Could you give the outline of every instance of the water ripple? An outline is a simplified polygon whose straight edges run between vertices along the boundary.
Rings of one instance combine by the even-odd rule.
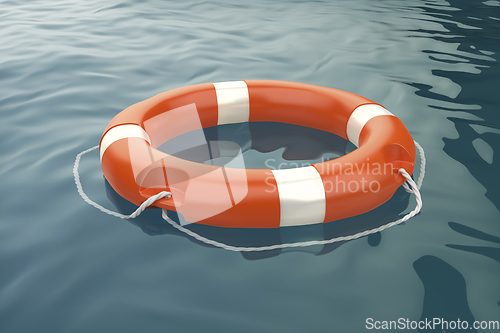
[[[500,44],[499,1],[351,1],[192,1],[122,0],[58,1],[36,1],[0,1],[0,106],[1,124],[0,186],[2,218],[0,225],[0,327],[1,332],[100,332],[210,331],[227,332],[325,331],[360,332],[367,317],[392,321],[400,317],[418,320],[422,314],[460,315],[478,320],[495,320],[498,316],[498,245],[481,243],[499,236],[500,207],[498,86]],[[71,170],[76,153],[96,144],[110,119],[122,109],[165,90],[197,83],[245,79],[273,79],[305,82],[354,92],[379,102],[400,118],[426,150],[429,162],[427,178],[423,188],[424,210],[411,223],[385,231],[379,238],[362,239],[312,253],[306,252],[275,253],[257,258],[211,249],[171,233],[155,220],[155,211],[147,212],[148,222],[134,222],[157,236],[151,238],[134,225],[105,216],[82,203],[75,190]],[[82,162],[82,182],[91,197],[111,209],[97,153]],[[270,153],[278,159],[297,155],[297,149],[280,147]],[[409,203],[402,199],[383,212],[398,215]],[[443,312],[428,302],[440,297],[449,310]],[[432,288],[446,286],[450,280],[455,285],[435,294]],[[459,306],[446,292],[459,291]],[[330,224],[333,232],[351,223]],[[432,267],[447,273],[444,277],[429,271]],[[265,152],[254,152],[256,164]]]

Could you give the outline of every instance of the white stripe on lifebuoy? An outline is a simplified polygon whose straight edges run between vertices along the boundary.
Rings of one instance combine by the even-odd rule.
[[[359,137],[362,130],[366,123],[373,118],[378,116],[387,115],[393,116],[393,114],[384,108],[378,105],[374,104],[366,104],[358,107],[353,111],[348,121],[347,126],[347,136],[350,142],[359,147]]]
[[[151,145],[151,139],[141,126],[129,124],[125,125],[122,125],[112,128],[106,133],[102,139],[100,146],[100,158],[102,161],[102,157],[106,149],[113,143],[121,139],[134,137],[141,138],[145,140]]]
[[[326,199],[324,186],[320,174],[313,166],[299,168],[278,170],[271,170],[276,180],[280,203],[280,226],[290,226],[314,224],[324,222],[326,210]]]
[[[218,125],[248,122],[249,118],[249,98],[248,87],[244,81],[232,81],[230,82],[225,82],[213,83],[216,90],[218,109]]]

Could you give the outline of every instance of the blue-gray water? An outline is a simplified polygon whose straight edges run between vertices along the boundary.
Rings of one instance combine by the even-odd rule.
[[[0,199],[0,332],[364,332],[366,317],[382,320],[441,318],[448,320],[500,320],[500,63],[500,3],[496,1],[283,1],[94,1],[63,0],[59,1],[0,1]],[[426,151],[428,159],[427,175],[422,190],[424,205],[422,213],[405,224],[369,238],[363,238],[326,249],[290,251],[256,258],[203,246],[173,232],[159,220],[159,211],[150,211],[134,224],[105,215],[83,202],[76,192],[71,171],[75,154],[98,143],[103,130],[112,117],[126,107],[166,90],[197,83],[243,79],[272,79],[310,83],[355,92],[382,104],[399,117]],[[83,159],[81,173],[83,185],[90,197],[109,208],[116,209],[101,173],[98,155],[96,151]],[[244,242],[261,237],[287,240],[287,231],[233,236]],[[388,209],[393,215],[414,208],[414,198],[403,197],[404,206]],[[227,237],[227,231],[207,230],[213,237]],[[303,234],[314,239],[317,231],[305,228]],[[277,149],[274,157],[285,159]]]

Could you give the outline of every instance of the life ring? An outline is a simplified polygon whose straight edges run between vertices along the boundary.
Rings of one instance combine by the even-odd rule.
[[[398,171],[402,167],[411,175],[416,162],[416,151],[412,137],[402,122],[379,104],[355,94],[330,88],[284,81],[247,80],[230,82],[197,84],[168,91],[129,107],[114,117],[105,130],[99,145],[103,175],[119,195],[137,205],[160,191],[169,191],[173,196],[155,201],[155,207],[176,211],[189,223],[197,223],[223,227],[268,228],[329,222],[365,213],[385,203],[406,180]],[[261,121],[289,123],[331,132],[352,142],[358,149],[337,159],[299,168],[278,170],[232,168],[231,164],[221,167],[190,161],[162,152],[156,148],[168,141],[194,129],[236,123]]]

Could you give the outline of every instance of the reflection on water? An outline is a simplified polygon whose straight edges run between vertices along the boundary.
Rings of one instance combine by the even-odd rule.
[[[355,148],[350,142],[333,134],[309,128],[287,124],[262,122],[264,123],[233,124],[203,129],[206,142],[236,142],[243,152],[246,168],[287,168],[307,165],[342,156]],[[386,224],[401,217],[400,215],[408,206],[409,196],[401,187],[387,203],[368,213],[342,220],[328,223],[305,226],[269,229],[220,228],[201,225],[189,225],[189,229],[205,237],[230,245],[255,247],[315,240],[321,240],[350,235]],[[220,158],[208,146],[188,148],[182,151],[178,151],[177,139],[185,143],[198,136],[197,131],[192,131],[171,140],[161,146],[161,150],[189,160],[215,164]],[[174,228],[160,217],[160,210],[152,210],[157,214],[150,212],[131,221],[149,235],[181,235],[200,245],[209,246],[188,236]],[[282,249],[258,252],[241,252],[245,259],[253,260],[273,257],[285,252],[306,252],[322,255],[333,251],[345,242],[299,248]],[[134,206],[122,198],[105,182],[107,195],[120,212],[127,213],[134,210]],[[370,245],[375,247],[380,244],[382,234],[376,233],[367,238]],[[182,216],[174,212],[169,212],[168,216],[178,223]],[[222,154],[227,158],[228,154]]]
[[[457,138],[444,137],[444,151],[451,157],[465,166],[472,176],[486,188],[486,196],[500,211],[500,178],[497,173],[500,168],[500,123],[498,99],[498,77],[500,77],[500,67],[498,63],[500,51],[500,31],[497,17],[491,16],[499,13],[498,2],[474,2],[451,0],[448,6],[422,7],[426,14],[441,26],[445,30],[417,29],[416,32],[440,42],[456,45],[456,51],[452,53],[436,50],[422,50],[437,64],[432,73],[436,77],[448,80],[454,84],[456,89],[450,88],[444,91],[429,84],[409,83],[417,89],[416,94],[429,100],[429,107],[440,110],[457,112],[457,116],[450,116],[446,118],[453,123],[458,134]],[[459,319],[472,323],[474,318],[468,306],[466,282],[462,274],[448,263],[434,256],[420,257],[413,265],[425,288],[425,295],[421,319],[430,318],[442,318],[449,321]],[[452,230],[476,240],[482,240],[495,243],[498,247],[445,244],[448,248],[479,254],[500,262],[500,238],[459,223],[451,222],[448,224]],[[469,118],[458,112],[469,113]],[[422,332],[427,332],[432,330],[418,330]]]
[[[469,171],[487,190],[486,196],[500,211],[500,177],[493,177],[500,169],[500,155],[493,153],[493,156],[484,155],[483,150],[494,152],[500,151],[500,135],[499,106],[497,101],[500,72],[499,60],[500,50],[500,24],[492,19],[492,15],[499,12],[498,4],[491,2],[488,6],[484,3],[456,0],[451,0],[446,7],[423,7],[426,14],[440,24],[445,30],[418,29],[414,31],[443,43],[457,44],[456,50],[453,54],[437,50],[423,50],[430,58],[440,64],[436,68],[447,68],[432,70],[432,75],[452,81],[459,88],[455,93],[440,92],[430,85],[415,83],[410,84],[418,89],[415,94],[431,100],[430,108],[470,113],[474,119],[465,119],[461,117],[448,117],[454,124],[459,135],[457,139],[443,138],[445,143],[444,152],[465,166]],[[474,144],[479,138],[488,147],[478,151]],[[446,102],[445,106],[437,105],[432,100]]]
[[[448,263],[434,256],[428,255],[422,257],[415,261],[413,265],[416,272],[424,285],[425,291],[422,314],[420,320],[424,321],[438,318],[448,322],[458,320],[467,321],[471,327],[474,319],[469,307],[467,300],[466,282],[462,274]],[[441,326],[434,329],[419,329],[419,332],[442,332]],[[470,332],[478,332],[471,329]],[[455,330],[444,330],[447,332]]]
[[[500,244],[500,238],[483,232],[478,230],[458,223],[450,222],[449,224],[452,229],[459,233],[473,238],[490,242],[495,243],[497,247],[489,246],[472,246],[449,244],[445,245],[451,248],[478,254],[483,255],[496,261],[500,264],[500,247],[498,247]]]
[[[193,147],[187,149],[186,144],[188,142],[196,142],[195,138],[199,136],[199,132],[203,132],[206,142],[232,142],[237,144],[243,153],[244,167],[248,169],[285,169],[306,166],[339,157],[353,151],[356,147],[350,142],[330,133],[300,126],[281,123],[265,122],[230,124],[193,131],[181,135],[161,145],[158,149],[174,156],[193,161],[223,166],[227,158],[233,157],[231,153],[236,153],[240,150],[229,150],[222,152],[223,146],[217,151],[212,149],[206,144]],[[178,150],[183,145],[186,149]]]

